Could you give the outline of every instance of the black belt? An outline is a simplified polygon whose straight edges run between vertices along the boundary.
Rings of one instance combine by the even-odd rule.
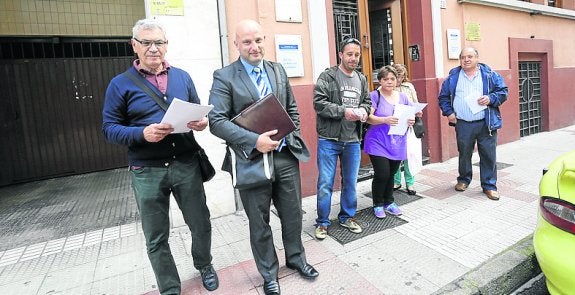
[[[462,119],[458,119],[458,120],[468,123],[473,123],[482,122],[486,119],[485,118],[481,119],[472,121],[467,121]]]

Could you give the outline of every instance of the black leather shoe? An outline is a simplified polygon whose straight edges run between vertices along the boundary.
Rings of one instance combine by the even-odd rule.
[[[297,270],[302,277],[306,279],[314,279],[319,276],[319,272],[312,266],[311,265],[306,263],[303,267],[300,268],[289,264],[285,264],[288,268]]]
[[[277,280],[274,281],[264,282],[264,287],[263,285],[265,295],[280,295],[280,288],[279,284]]]
[[[416,195],[416,191],[413,188],[413,186],[407,186],[406,189],[406,193],[407,191],[408,195]]]
[[[217,274],[215,270],[214,269],[212,264],[209,265],[204,267],[200,270],[203,285],[208,291],[212,291],[217,289],[219,285],[219,282]]]

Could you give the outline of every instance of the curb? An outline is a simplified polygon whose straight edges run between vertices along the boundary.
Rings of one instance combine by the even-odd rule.
[[[542,272],[536,258],[532,241],[534,236],[531,234],[497,255],[475,268],[433,293],[434,295],[445,294],[471,294],[475,295],[480,294],[509,294],[526,282]]]

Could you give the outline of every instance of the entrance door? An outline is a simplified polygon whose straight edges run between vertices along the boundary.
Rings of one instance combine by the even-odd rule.
[[[368,91],[372,91],[378,87],[377,72],[382,66],[394,63],[404,63],[404,28],[405,24],[402,9],[402,0],[332,0],[333,9],[336,55],[340,50],[339,45],[342,41],[350,37],[359,39],[362,44],[362,55],[359,69],[367,78],[370,83]],[[370,164],[368,156],[362,153],[361,168]],[[337,55],[335,59],[339,62]]]
[[[385,65],[396,63],[408,63],[404,59],[404,38],[406,29],[405,14],[402,3],[405,0],[333,0],[333,5],[336,54],[339,52],[339,45],[341,41],[351,37],[359,39],[362,43],[362,58],[359,69],[372,83],[370,90],[376,89],[378,83],[376,79],[378,69]]]
[[[541,132],[542,130],[542,112],[541,89],[541,62],[536,61],[534,62],[528,61],[530,62],[519,62],[519,84],[520,116],[520,136],[522,137]]]

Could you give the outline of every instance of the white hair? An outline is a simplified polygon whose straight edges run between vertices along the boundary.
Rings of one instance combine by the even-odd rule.
[[[152,19],[140,19],[142,20],[138,20],[132,29],[132,38],[136,38],[138,33],[143,30],[148,30],[157,29],[161,30],[164,35],[165,36],[166,36],[166,32],[162,24],[157,21],[158,20]]]

